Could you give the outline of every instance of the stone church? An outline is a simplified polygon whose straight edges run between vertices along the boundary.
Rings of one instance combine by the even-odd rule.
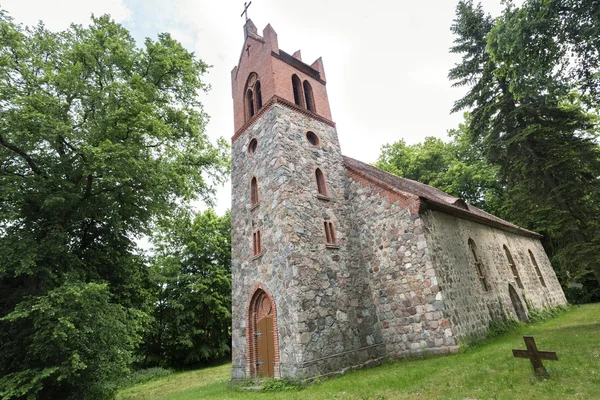
[[[260,36],[251,19],[244,26],[244,43],[239,60],[231,75],[235,133],[232,139],[232,274],[233,282],[232,379],[266,376],[307,380],[378,362],[384,358],[455,352],[460,342],[484,334],[490,321],[508,318],[528,320],[528,310],[566,305],[566,300],[537,233],[522,229],[428,185],[394,176],[355,159],[343,156],[328,102],[325,71],[321,57],[311,64],[302,61],[300,50],[291,55],[279,49],[276,31],[268,24]]]

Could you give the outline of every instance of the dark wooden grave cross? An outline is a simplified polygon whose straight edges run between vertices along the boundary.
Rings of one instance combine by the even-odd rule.
[[[557,353],[550,351],[540,351],[538,350],[533,336],[523,336],[524,340],[526,344],[527,350],[523,350],[513,349],[513,356],[517,358],[523,358],[530,359],[535,373],[537,376],[550,377],[547,371],[543,365],[542,360],[558,360]]]
[[[243,13],[239,16],[245,16],[246,22],[248,19],[247,11],[252,2],[251,0],[249,3],[244,2],[244,8],[245,6]]]

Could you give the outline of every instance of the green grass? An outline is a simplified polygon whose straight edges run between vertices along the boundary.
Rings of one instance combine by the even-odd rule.
[[[175,400],[212,398],[219,399],[362,399],[584,399],[600,399],[600,303],[572,308],[555,319],[521,328],[517,331],[468,348],[456,355],[418,360],[391,362],[378,367],[353,372],[337,378],[326,380],[299,390],[266,393],[241,391],[229,387],[230,364],[175,374],[150,382],[130,387],[121,391],[118,396],[118,400],[161,399]],[[525,349],[522,335],[534,335],[540,350],[552,350],[557,352],[559,361],[545,361],[544,364],[551,375],[551,379],[540,379],[533,376],[531,365],[528,360],[513,358],[511,348]]]

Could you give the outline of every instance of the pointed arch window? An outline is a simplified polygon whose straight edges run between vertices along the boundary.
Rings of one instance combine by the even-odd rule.
[[[542,274],[540,269],[533,254],[531,250],[528,250],[529,255],[537,275],[540,282],[543,287],[546,287],[545,281]]]
[[[251,206],[255,206],[259,203],[258,186],[257,179],[254,175],[251,180],[250,191],[250,198]]]
[[[323,173],[319,167],[315,171],[315,176],[317,188],[318,195],[325,198],[328,198],[328,193],[326,185],[325,177]]]
[[[326,240],[326,245],[330,247],[337,247],[337,241],[334,227],[333,222],[325,220],[324,223],[325,236]]]
[[[292,83],[293,87],[294,99],[295,104],[299,106],[304,107],[304,100],[302,83],[299,77],[295,74],[292,77]]]
[[[488,291],[492,289],[491,288],[487,280],[485,272],[485,268],[479,256],[478,257],[476,246],[473,240],[469,238],[468,243],[469,248],[471,253],[473,257],[477,275],[480,282],[484,291]]]
[[[317,113],[316,112],[312,87],[306,79],[303,83],[303,87],[305,96],[305,101],[306,107],[309,111]]]
[[[504,244],[503,248],[507,258],[508,263],[514,277],[515,282],[517,283],[518,287],[522,289],[524,288],[517,269],[516,265],[510,252],[507,246],[505,245]]]
[[[253,233],[253,239],[252,246],[253,256],[258,256],[262,254],[262,238],[261,229],[256,229]]]

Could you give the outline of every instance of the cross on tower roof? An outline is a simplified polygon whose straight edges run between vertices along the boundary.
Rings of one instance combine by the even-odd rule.
[[[251,0],[249,3],[244,2],[244,10],[240,16],[245,16],[246,22],[248,19],[247,11],[252,2]]]

